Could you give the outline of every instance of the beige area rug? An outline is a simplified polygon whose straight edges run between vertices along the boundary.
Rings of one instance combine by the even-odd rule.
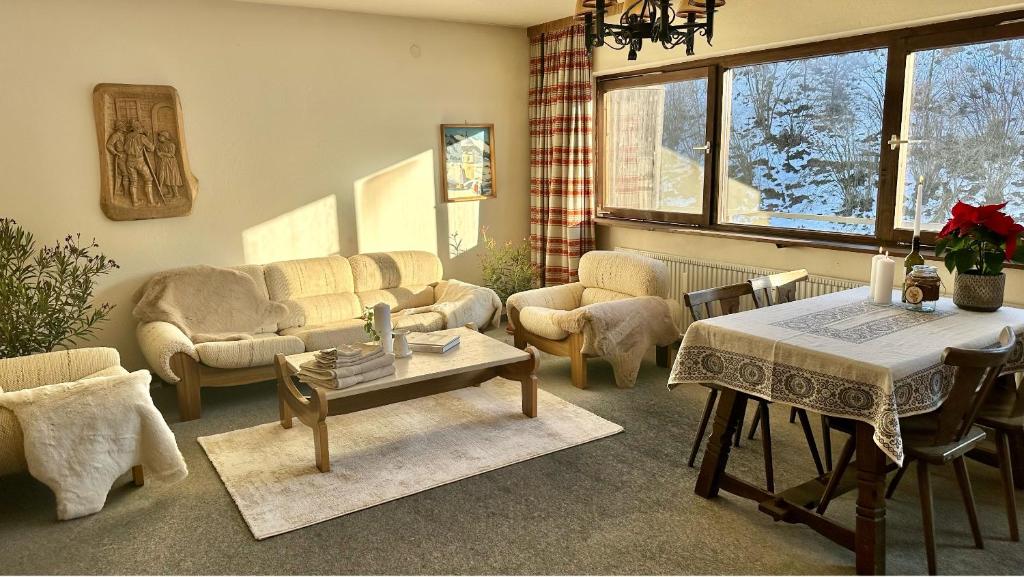
[[[541,390],[538,399],[538,417],[530,420],[521,413],[520,384],[497,378],[485,384],[327,419],[330,446],[331,472],[321,474],[315,467],[311,430],[296,419],[292,430],[283,429],[277,422],[197,439],[205,450],[256,539],[264,539],[459,480],[621,432],[622,427]]]

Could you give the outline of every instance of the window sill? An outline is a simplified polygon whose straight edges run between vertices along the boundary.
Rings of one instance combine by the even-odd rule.
[[[595,218],[595,225],[603,227],[617,227],[656,232],[690,235],[774,244],[778,248],[811,248],[871,254],[876,254],[880,246],[893,257],[903,258],[911,251],[908,244],[879,245],[875,239],[866,239],[866,243],[856,243],[831,240],[795,238],[769,232],[760,234],[668,223],[663,223],[604,216]],[[922,254],[926,260],[933,261],[944,271],[943,259],[935,257],[933,247],[923,247]],[[1003,268],[1024,270],[1024,265],[1013,263],[1006,263]]]

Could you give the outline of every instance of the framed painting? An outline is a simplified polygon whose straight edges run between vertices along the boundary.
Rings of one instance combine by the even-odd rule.
[[[472,201],[496,198],[493,124],[468,125],[464,124],[455,125],[445,124],[441,126],[442,161],[441,166],[442,182],[446,202]]]

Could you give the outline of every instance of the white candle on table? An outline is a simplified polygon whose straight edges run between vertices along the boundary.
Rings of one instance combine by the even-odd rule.
[[[889,257],[888,252],[886,252],[885,256],[876,262],[875,267],[875,279],[876,283],[872,290],[872,300],[875,304],[884,305],[891,304],[892,300],[892,289],[895,277],[896,264],[895,260]]]
[[[884,258],[883,252],[883,248],[879,246],[878,254],[873,256],[871,262],[871,267],[869,287],[869,295],[873,297],[876,285],[876,266],[879,261]]]
[[[924,177],[920,175],[915,190],[915,213],[913,235],[915,237],[920,237],[921,225],[922,203]]]

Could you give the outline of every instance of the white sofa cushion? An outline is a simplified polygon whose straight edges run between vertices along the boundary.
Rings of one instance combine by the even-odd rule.
[[[392,288],[364,291],[356,294],[363,308],[370,307],[382,302],[388,304],[393,311],[399,311],[405,309],[432,305],[435,301],[435,293],[434,288],[428,285],[420,285],[416,286],[404,286]]]
[[[555,309],[533,306],[527,306],[520,311],[519,321],[524,329],[536,335],[549,339],[558,341],[566,338],[571,334],[562,328],[554,321],[554,315],[562,311]]]
[[[210,367],[230,369],[271,365],[275,355],[279,353],[289,355],[304,352],[305,348],[302,340],[293,336],[283,336],[272,333],[256,334],[254,339],[227,341],[208,342],[194,345],[202,363]]]
[[[264,267],[268,291],[271,299],[287,304],[290,312],[289,318],[278,324],[281,329],[309,325],[316,325],[352,319],[361,315],[361,306],[354,293],[352,270],[347,259],[339,256],[317,258],[270,263]]]
[[[408,330],[411,332],[430,332],[442,330],[446,328],[444,318],[440,313],[434,312],[425,312],[421,313],[395,316],[392,319],[394,328]]]
[[[579,281],[584,287],[605,289],[632,296],[652,296],[667,297],[669,283],[667,266],[662,262],[645,256],[615,251],[591,251],[582,256],[579,263]]]
[[[441,281],[443,274],[443,269],[440,261],[436,255],[422,251],[393,251],[393,252],[361,254],[349,257],[354,283],[354,289],[356,293],[401,287],[411,287],[427,285]]]
[[[334,347],[344,344],[353,344],[367,341],[368,337],[363,328],[364,322],[360,319],[348,319],[331,323],[293,327],[282,330],[281,334],[299,338],[304,344],[306,351],[320,350]]]

